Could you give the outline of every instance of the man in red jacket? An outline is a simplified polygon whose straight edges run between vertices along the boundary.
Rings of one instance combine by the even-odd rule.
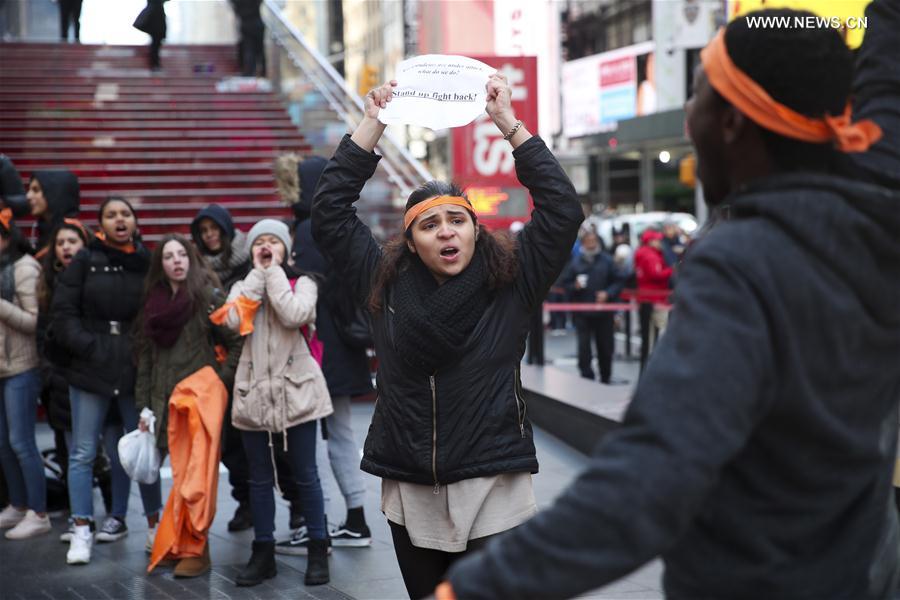
[[[664,302],[668,296],[672,268],[666,265],[662,250],[663,233],[648,228],[641,236],[642,246],[636,251],[634,260],[638,291],[639,315],[642,342],[641,346],[640,367],[643,372],[650,350],[667,325],[668,310],[654,307],[656,303]]]

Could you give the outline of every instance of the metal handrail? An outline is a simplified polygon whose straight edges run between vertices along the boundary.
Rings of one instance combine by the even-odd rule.
[[[284,15],[275,0],[264,0],[263,18],[274,41],[285,51],[292,61],[321,93],[329,105],[350,128],[354,128],[364,116],[364,104],[362,98],[348,86],[346,81],[322,55],[306,41],[302,34]],[[387,130],[376,147],[383,158],[381,163],[391,181],[397,186],[404,197],[423,182],[433,179],[431,173],[400,144]],[[298,54],[300,49],[305,57]]]

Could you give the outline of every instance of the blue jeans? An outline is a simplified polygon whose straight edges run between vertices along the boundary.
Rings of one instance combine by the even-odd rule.
[[[71,514],[74,519],[93,519],[93,466],[101,434],[111,463],[112,516],[124,519],[127,512],[131,481],[119,462],[117,446],[121,435],[137,428],[138,418],[133,398],[129,396],[105,397],[70,386],[70,397],[72,417],[72,446],[69,459],[68,480]],[[159,512],[162,506],[160,480],[152,484],[139,484],[140,491],[145,515],[152,515]],[[116,402],[123,423],[105,425],[110,402]]]
[[[289,428],[286,432],[287,437],[288,455],[297,485],[297,494],[311,539],[326,539],[323,493],[316,466],[316,422],[312,421]],[[242,430],[241,435],[250,473],[249,486],[250,505],[256,541],[273,541],[275,509],[274,495],[272,490],[274,482],[273,449],[269,447],[271,433]]]
[[[41,383],[38,369],[31,369],[23,373],[0,379],[0,463],[7,482],[9,497],[11,505],[18,508],[27,507],[38,513],[46,512],[46,482],[42,458],[36,444],[35,432],[37,404]]]

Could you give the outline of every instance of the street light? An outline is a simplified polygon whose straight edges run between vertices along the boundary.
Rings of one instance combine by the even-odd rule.
[[[665,150],[664,150],[659,153],[658,158],[661,163],[666,164],[670,162],[671,156],[669,152]]]

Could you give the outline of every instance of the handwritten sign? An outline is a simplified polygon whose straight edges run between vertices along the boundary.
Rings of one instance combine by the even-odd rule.
[[[463,56],[433,54],[420,56],[405,60],[398,64],[395,78],[398,82],[392,101],[379,112],[379,120],[386,125],[397,124],[412,124],[436,130],[467,125],[484,113],[486,101],[485,84],[495,69],[479,61]]]

